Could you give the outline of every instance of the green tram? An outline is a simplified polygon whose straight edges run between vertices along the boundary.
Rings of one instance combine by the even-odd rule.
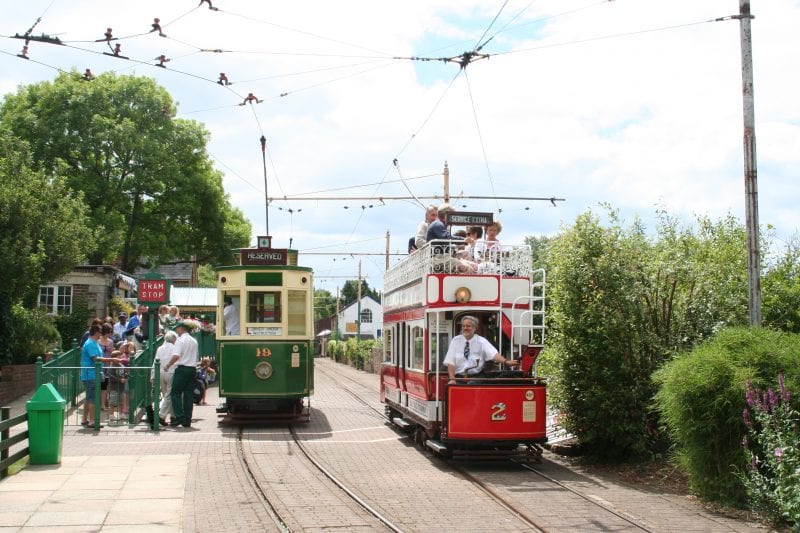
[[[310,397],[313,393],[314,377],[313,322],[313,272],[311,268],[297,266],[297,250],[271,248],[271,237],[258,237],[258,247],[240,249],[237,255],[238,265],[217,267],[218,296],[216,334],[218,346],[219,397],[226,400],[217,407],[217,413],[232,419],[250,419],[274,421],[310,420]]]

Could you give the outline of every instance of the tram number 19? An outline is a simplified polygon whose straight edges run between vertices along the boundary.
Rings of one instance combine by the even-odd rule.
[[[492,409],[491,420],[494,421],[502,421],[506,420],[506,407],[505,403],[501,402],[493,405],[491,409]]]

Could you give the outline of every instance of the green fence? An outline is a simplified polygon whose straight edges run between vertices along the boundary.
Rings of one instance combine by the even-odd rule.
[[[77,398],[84,391],[80,378],[80,361],[81,351],[74,340],[69,350],[63,353],[54,352],[53,358],[45,364],[41,357],[37,358],[36,365],[36,391],[43,383],[51,383],[65,400],[74,408],[77,404]]]
[[[132,424],[142,419],[142,411],[149,405],[153,405],[153,398],[160,394],[158,378],[151,386],[151,371],[156,350],[163,344],[163,337],[158,337],[154,343],[145,342],[143,349],[136,353],[127,369],[129,373],[126,398],[127,402],[127,423]],[[45,363],[38,357],[36,365],[36,390],[44,383],[51,383],[65,400],[73,407],[77,406],[79,396],[85,391],[80,379],[81,363],[80,359],[81,351],[75,343],[70,350],[62,354],[55,355],[53,359]],[[99,400],[95,402],[95,428],[99,429],[101,415],[100,388],[103,377],[102,365],[99,361],[96,365],[95,396]]]

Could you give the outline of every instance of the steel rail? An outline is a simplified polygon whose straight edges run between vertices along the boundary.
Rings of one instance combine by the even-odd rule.
[[[237,457],[248,476],[248,480],[259,495],[263,505],[276,527],[283,533],[290,533],[291,530],[270,501],[260,483],[248,460],[244,451],[243,440],[243,427],[241,424],[238,429],[237,441]]]
[[[295,443],[306,458],[310,462],[332,482],[345,493],[362,508],[377,519],[389,529],[396,533],[402,533],[402,529],[395,525],[387,518],[348,487],[310,454],[299,438],[293,426],[289,424],[289,430]]]

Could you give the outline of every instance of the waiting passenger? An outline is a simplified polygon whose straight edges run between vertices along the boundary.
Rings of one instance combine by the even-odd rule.
[[[516,360],[509,360],[502,356],[488,340],[475,333],[479,325],[479,320],[472,316],[464,316],[461,320],[461,334],[454,337],[449,346],[448,351],[443,362],[447,367],[450,384],[455,383],[455,378],[480,377],[483,372],[484,363],[488,361],[494,361],[514,367],[520,363]]]

